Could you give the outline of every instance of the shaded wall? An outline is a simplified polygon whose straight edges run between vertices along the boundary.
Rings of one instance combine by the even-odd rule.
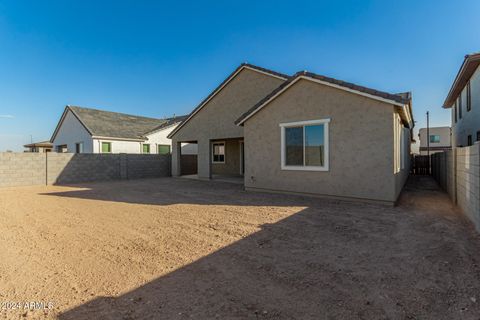
[[[394,106],[389,104],[305,80],[300,80],[245,123],[245,187],[251,190],[255,189],[313,194],[322,196],[345,197],[381,201],[392,203],[397,200],[397,189],[394,167],[394,129],[393,124]],[[280,123],[324,119],[331,118],[329,125],[329,171],[299,171],[281,170],[281,132]],[[409,172],[405,167],[405,175]]]
[[[212,173],[210,160],[211,148],[210,140],[217,140],[243,137],[243,127],[236,126],[234,122],[245,112],[281,84],[285,81],[269,75],[247,69],[245,69],[239,73],[203,107],[201,111],[194,115],[172,138],[172,174],[176,176],[180,175],[179,161],[178,142],[184,142],[197,141],[198,145],[198,173],[199,177],[209,179]]]
[[[170,176],[171,168],[171,155],[137,154],[88,154],[54,153],[35,154],[31,153],[0,153],[0,187],[53,184],[62,184],[123,179],[153,178]]]
[[[225,163],[212,163],[212,174],[227,175],[240,175],[240,140],[236,139],[231,140],[225,140]]]
[[[480,231],[480,142],[470,147],[456,148],[454,150],[435,154],[431,156],[432,162],[432,174],[443,189],[447,191],[451,199],[474,224],[477,230]]]

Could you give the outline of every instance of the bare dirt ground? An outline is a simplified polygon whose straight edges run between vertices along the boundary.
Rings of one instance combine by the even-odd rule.
[[[166,178],[162,179],[98,183],[67,187],[53,186],[0,189],[0,302],[3,308],[0,312],[2,318],[119,319],[480,319],[480,238],[466,220],[453,210],[448,198],[429,177],[414,177],[405,190],[400,205],[394,208],[374,205],[280,195],[245,193],[239,185]],[[15,306],[6,302],[31,302],[53,302],[52,310],[10,310]]]

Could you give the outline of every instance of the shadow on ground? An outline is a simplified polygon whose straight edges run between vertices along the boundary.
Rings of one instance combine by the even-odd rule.
[[[59,196],[162,205],[173,203],[202,203],[203,199],[209,203],[246,206],[264,205],[267,196],[271,205],[305,205],[306,209],[277,223],[263,226],[262,230],[173,272],[117,297],[100,297],[60,314],[59,319],[356,319],[477,319],[480,312],[479,300],[480,274],[480,240],[468,223],[454,212],[446,195],[439,190],[429,177],[411,178],[397,208],[335,201],[244,193],[240,187],[211,183],[169,180],[165,183],[147,182],[139,189],[122,182],[114,185],[123,190],[118,196],[104,184],[89,184],[90,190],[55,193]]]

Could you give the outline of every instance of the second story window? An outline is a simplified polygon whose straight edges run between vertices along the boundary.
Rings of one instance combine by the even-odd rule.
[[[457,120],[457,108],[458,110],[457,105],[457,101],[455,101],[453,109],[454,117],[454,121],[456,124]]]
[[[472,146],[472,135],[468,135],[467,140],[467,142],[468,146]]]
[[[466,88],[466,96],[467,94],[466,101],[466,107],[467,111],[470,111],[471,109],[471,89],[470,82],[468,82]]]
[[[462,119],[462,94],[460,94],[458,98],[458,109],[459,119]]]
[[[429,137],[430,143],[440,143],[440,135],[430,135],[430,139]]]
[[[476,141],[480,141],[480,131],[477,131],[476,135],[477,135]]]

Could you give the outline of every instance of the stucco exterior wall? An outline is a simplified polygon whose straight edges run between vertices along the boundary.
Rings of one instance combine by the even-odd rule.
[[[146,137],[149,139],[144,143],[150,143],[151,153],[158,153],[158,145],[172,145],[172,140],[166,137],[179,125],[177,124],[156,132],[154,132]],[[197,150],[197,144],[183,144],[182,147],[182,154],[187,155],[196,155],[198,151]]]
[[[471,111],[466,111],[466,86],[462,91],[462,119],[458,115],[458,110],[456,110],[457,114],[457,121],[455,124],[455,108],[452,106],[451,110],[452,114],[452,143],[456,146],[468,146],[468,135],[472,135],[472,142],[476,142],[477,133],[480,129],[480,68],[479,66],[470,79],[471,95]]]
[[[398,199],[403,188],[407,181],[409,175],[411,162],[410,151],[410,144],[411,138],[409,129],[402,126],[399,118],[397,118],[398,114],[395,114],[396,121],[399,121],[398,124],[400,129],[399,131],[400,139],[395,141],[394,145],[395,153],[399,152],[400,165],[396,167],[395,174],[395,199]]]
[[[439,135],[440,137],[440,142],[436,143],[432,142],[430,143],[430,147],[451,147],[451,131],[450,127],[433,127],[429,128],[429,134],[432,135]],[[420,130],[419,128],[420,147],[427,147],[427,139],[428,141],[427,132],[427,128],[421,128]]]
[[[172,140],[173,144],[172,161],[172,175],[176,176],[180,174],[180,170],[178,158],[179,155],[177,142],[198,141],[198,174],[200,178],[210,178],[211,174],[210,158],[211,150],[210,141],[231,138],[239,138],[243,137],[243,127],[238,127],[234,123],[240,116],[283,82],[281,79],[264,74],[248,69],[243,69],[194,116],[173,136]]]
[[[233,140],[228,140],[224,141],[225,143],[225,163],[212,163],[212,174],[227,175],[240,175],[240,140],[235,139]]]
[[[90,153],[94,152],[94,148],[93,141],[89,133],[85,128],[72,113],[71,111],[68,111],[62,124],[57,133],[53,142],[53,150],[56,151],[56,147],[60,145],[67,145],[67,152],[71,153],[75,153],[75,143],[83,142],[84,153]]]
[[[137,154],[141,153],[141,142],[137,141],[109,140],[111,139],[93,139],[93,153],[101,153],[101,142],[107,142],[111,143],[111,154],[125,153],[132,154]],[[83,153],[88,153],[87,151]]]
[[[261,189],[279,191],[294,192],[337,197],[346,197],[381,201],[392,203],[397,199],[398,182],[394,172],[394,106],[389,104],[305,80],[301,80],[273,101],[245,123],[245,185],[247,189]],[[295,171],[281,170],[281,134],[280,123],[322,119],[330,118],[329,129],[329,171]]]

